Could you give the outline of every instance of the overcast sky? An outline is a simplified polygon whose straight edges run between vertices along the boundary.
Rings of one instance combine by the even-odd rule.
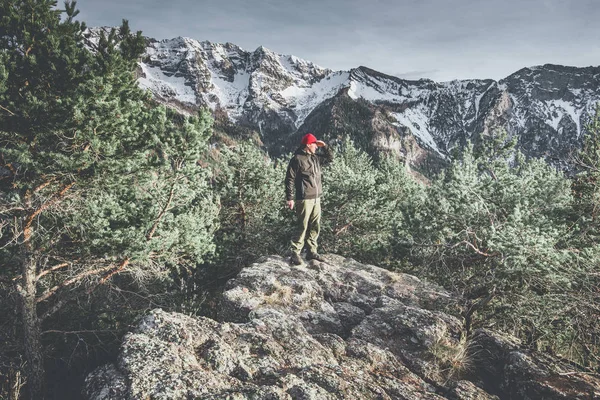
[[[294,55],[333,70],[347,70],[363,65],[384,73],[407,79],[429,78],[438,81],[474,78],[501,79],[523,67],[549,63],[584,67],[600,65],[600,0],[303,0],[78,0],[79,18],[90,26],[118,26],[123,18],[130,20],[131,30],[141,30],[146,36],[163,39],[181,36],[221,43],[231,42],[251,52],[261,45],[277,53]]]

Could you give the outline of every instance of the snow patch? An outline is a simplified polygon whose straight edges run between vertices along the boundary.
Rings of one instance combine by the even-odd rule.
[[[385,101],[394,102],[398,103],[402,101],[401,97],[387,92],[383,92],[374,88],[373,86],[363,85],[357,82],[353,81],[350,86],[350,89],[348,93],[351,98],[355,100],[359,98],[362,98],[368,101]]]
[[[349,73],[345,72],[339,72],[331,74],[310,86],[308,85],[302,85],[298,82],[281,91],[280,94],[288,103],[291,108],[294,108],[298,119],[295,124],[298,128],[302,124],[307,116],[320,104],[324,101],[336,95],[339,90],[347,84]]]
[[[398,122],[393,125],[407,127],[415,137],[424,144],[435,151],[442,156],[445,157],[441,152],[433,138],[432,134],[429,131],[429,119],[421,106],[416,108],[410,108],[401,113],[390,113]]]
[[[557,129],[558,125],[558,121],[566,114],[571,118],[576,125],[577,129],[577,136],[581,136],[581,121],[580,121],[582,110],[578,110],[571,104],[562,99],[555,100],[548,101],[548,106],[552,119],[546,122],[550,125]],[[557,117],[552,114],[558,114],[558,117]]]
[[[365,82],[353,80],[350,85],[349,96],[354,100],[361,98],[372,102],[383,101],[402,104],[403,103],[426,99],[433,90],[414,85],[401,83],[385,79],[378,79],[361,73],[360,78]]]
[[[186,84],[186,81],[184,77],[178,77],[174,75],[167,75],[158,67],[154,67],[141,63],[141,67],[145,77],[139,78],[138,81],[140,86],[144,89],[148,89],[164,98],[174,98],[182,102],[187,103],[196,104],[196,96],[192,87]]]
[[[246,72],[235,73],[233,82],[231,82],[218,76],[215,72],[211,70],[211,81],[215,89],[213,92],[215,93],[219,100],[220,105],[228,110],[231,118],[241,117],[243,107],[249,95],[249,87],[250,75]]]

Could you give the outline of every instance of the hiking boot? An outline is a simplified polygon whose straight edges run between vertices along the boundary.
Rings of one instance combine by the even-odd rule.
[[[290,258],[290,262],[294,265],[300,265],[302,264],[302,260],[299,254],[297,253],[292,253],[291,257]]]
[[[316,260],[320,262],[325,262],[325,261],[324,257],[317,253],[308,253],[306,257],[308,261],[309,260]]]

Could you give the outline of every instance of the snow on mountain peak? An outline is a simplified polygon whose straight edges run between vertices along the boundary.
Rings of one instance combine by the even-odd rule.
[[[223,111],[232,120],[264,127],[268,118],[277,118],[279,122],[271,124],[273,131],[294,133],[313,111],[327,100],[345,92],[353,100],[359,99],[388,108],[394,126],[413,135],[423,147],[430,149],[442,156],[459,143],[489,131],[499,124],[512,134],[523,135],[522,144],[532,155],[543,150],[557,140],[550,138],[542,146],[540,136],[555,134],[570,140],[579,139],[599,98],[600,67],[581,68],[547,65],[524,68],[499,81],[472,79],[437,83],[428,79],[407,80],[384,74],[362,66],[348,71],[334,71],[295,56],[279,54],[261,46],[250,52],[230,43],[222,44],[180,37],[161,41],[149,40],[146,55],[140,65],[139,85],[152,91],[158,98],[185,111],[204,106]]]
[[[232,120],[240,119],[246,109],[261,108],[279,110],[283,109],[292,115],[297,127],[301,124],[306,116],[322,101],[335,95],[339,89],[341,75],[295,56],[278,54],[260,45],[254,52],[248,52],[230,43],[224,44],[212,43],[207,41],[201,42],[188,38],[179,37],[150,43],[147,52],[147,56],[141,64],[142,75],[139,81],[142,87],[150,90],[165,101],[172,101],[189,106],[207,106],[214,110],[219,109],[225,110]]]

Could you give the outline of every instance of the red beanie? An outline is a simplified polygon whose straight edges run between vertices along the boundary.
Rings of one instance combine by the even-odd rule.
[[[306,133],[308,134],[304,135],[301,141],[301,143],[302,145],[306,145],[311,144],[317,142],[317,138],[311,133]]]

